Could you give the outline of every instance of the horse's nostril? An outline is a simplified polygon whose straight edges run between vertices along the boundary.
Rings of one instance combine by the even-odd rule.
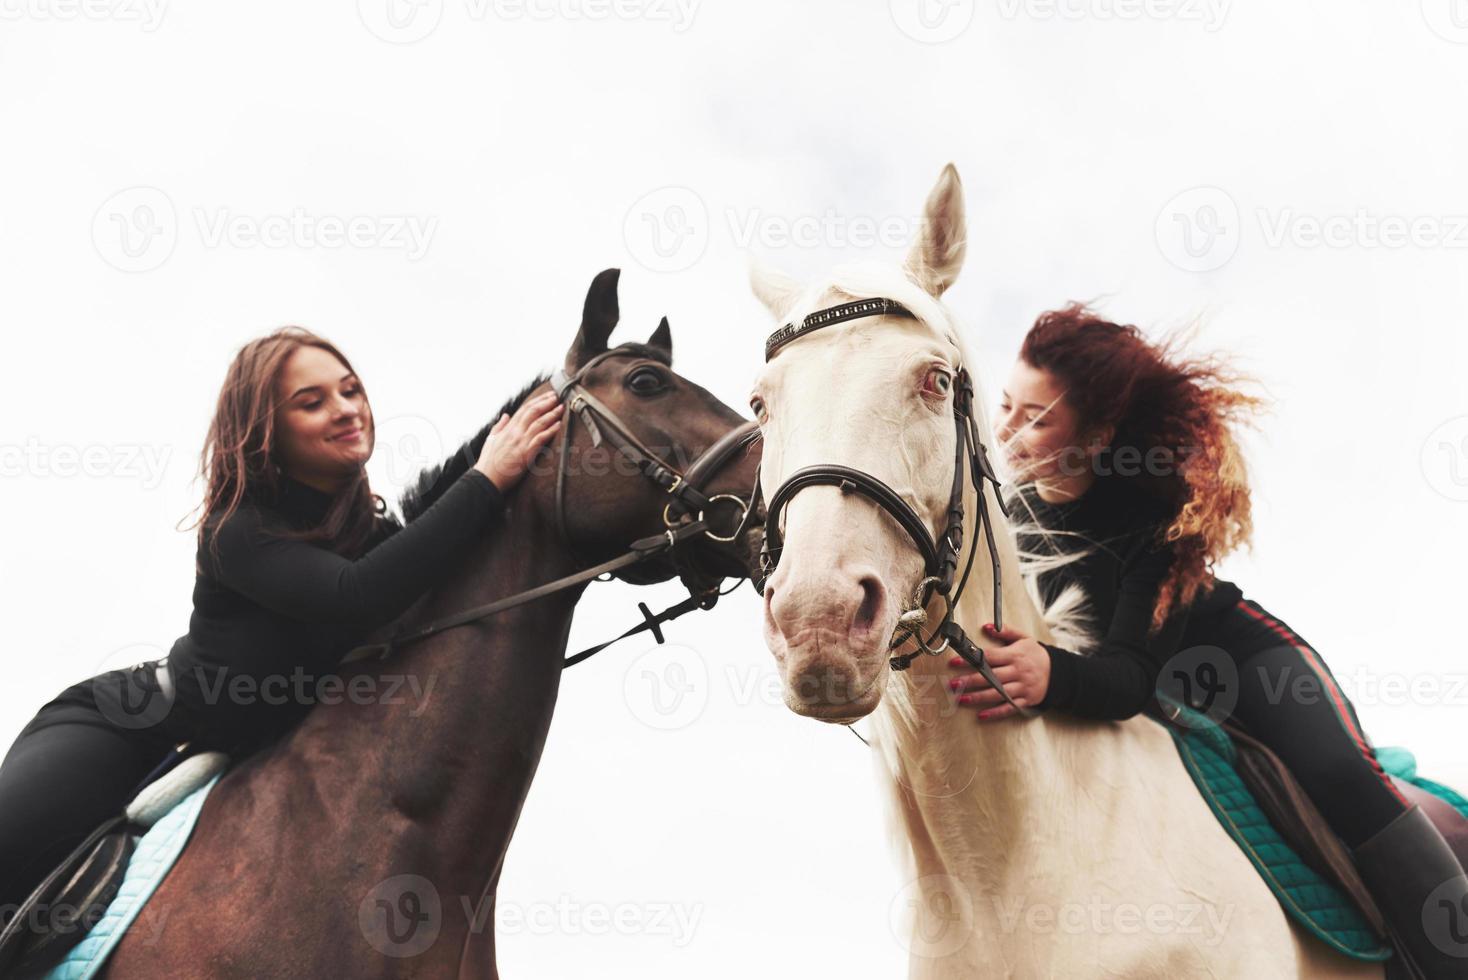
[[[858,582],[864,594],[852,622],[852,632],[861,634],[871,629],[875,623],[880,610],[884,591],[880,580],[873,576],[864,576]]]

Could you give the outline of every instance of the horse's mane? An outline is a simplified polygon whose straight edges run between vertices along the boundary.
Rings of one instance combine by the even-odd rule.
[[[413,484],[403,491],[399,501],[399,506],[405,523],[412,521],[426,510],[473,465],[478,458],[490,430],[503,413],[513,415],[523,404],[531,392],[549,379],[549,375],[542,373],[527,383],[498,410],[492,414],[489,421],[454,453],[442,462],[422,470]]]
[[[512,415],[520,409],[531,392],[549,380],[550,374],[542,373],[527,383],[498,410],[491,415],[489,421],[454,453],[442,462],[421,471],[414,483],[401,494],[399,505],[404,523],[410,522],[427,510],[457,479],[465,474],[478,458],[490,430],[501,415]],[[627,342],[615,348],[671,366],[671,356],[665,349],[637,342]]]

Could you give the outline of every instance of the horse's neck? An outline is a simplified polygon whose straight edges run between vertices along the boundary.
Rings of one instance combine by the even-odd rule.
[[[482,744],[487,740],[512,738],[534,719],[522,717],[521,707],[556,689],[575,605],[585,588],[584,584],[528,602],[427,638],[406,652],[403,662],[412,670],[439,679],[434,701],[415,724],[416,738],[431,735],[435,747],[458,755],[465,742]],[[547,521],[538,514],[528,494],[515,498],[505,519],[489,530],[460,566],[406,618],[413,623],[431,620],[513,595],[573,572],[575,560],[563,551]],[[472,765],[478,755],[471,753],[465,760]]]
[[[436,857],[474,883],[492,880],[537,767],[553,712],[572,615],[584,584],[504,611],[477,622],[455,627],[408,646],[373,671],[380,677],[404,676],[406,701],[357,714],[375,744],[377,770],[364,788],[369,804],[409,816]],[[574,567],[527,495],[517,495],[505,520],[490,530],[441,587],[403,618],[416,624],[508,596],[570,573]],[[344,735],[345,749],[359,748],[352,735]]]
[[[947,683],[959,674],[948,667],[949,652],[937,657],[920,656],[907,671],[897,675],[880,709],[879,736],[885,763],[899,790],[900,815],[920,866],[955,871],[956,865],[977,857],[991,865],[1047,827],[1063,820],[1068,807],[1064,794],[1077,788],[1063,776],[1065,766],[1078,764],[1072,755],[1078,748],[1066,726],[1052,724],[1046,717],[979,722],[972,708],[957,706]],[[988,618],[955,616],[961,626],[982,647],[985,642],[978,626]],[[1004,622],[1035,636],[1034,626],[1010,614]]]
[[[908,671],[895,675],[874,720],[875,745],[888,772],[899,848],[910,860],[903,888],[914,888],[913,977],[948,979],[986,974],[997,961],[1018,976],[1073,976],[1094,974],[1101,956],[1111,965],[1107,974],[1134,976],[1257,976],[1274,967],[1291,976],[1380,976],[1372,963],[1353,973],[1340,962],[1312,963],[1321,949],[1301,946],[1274,898],[1193,787],[1168,733],[1141,717],[1117,723],[1084,722],[1057,715],[979,722],[970,708],[958,709],[948,688],[950,654],[917,657]],[[1173,935],[1103,926],[1068,940],[1066,925],[1039,939],[1027,923],[1054,923],[1078,909],[1094,917],[1097,898],[1104,903],[1119,895],[1147,909],[1173,909],[1198,920]],[[1000,535],[1006,623],[1043,641],[1050,633],[1023,589],[1012,539]],[[969,586],[954,618],[981,647],[981,625],[991,619],[988,567]],[[972,938],[955,951],[935,951],[956,929]],[[1252,946],[1220,941],[1227,935],[1248,935]],[[1037,910],[1055,919],[1030,919]]]
[[[1117,740],[1084,736],[1082,727],[1045,716],[979,722],[973,709],[956,705],[947,683],[959,674],[947,666],[952,653],[917,657],[907,671],[895,675],[877,722],[883,760],[896,785],[899,814],[919,865],[957,870],[953,865],[978,861],[996,875],[1011,854],[1024,853],[1026,840],[1054,839],[1045,828],[1059,828],[1075,816],[1070,797],[1087,791],[1075,773],[1104,772],[1131,764]],[[1049,629],[1025,590],[1014,540],[1001,521],[996,530],[1003,586],[1004,624],[1038,639],[1049,640]],[[992,620],[992,572],[982,530],[973,529],[970,546],[978,548],[971,577],[955,611],[955,620],[981,648],[989,645],[980,627]],[[976,513],[971,489],[966,513]]]

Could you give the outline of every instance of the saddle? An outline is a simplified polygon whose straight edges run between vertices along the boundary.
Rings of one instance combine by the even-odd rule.
[[[180,802],[219,773],[229,763],[226,756],[212,752],[189,755],[186,746],[176,749],[144,782],[144,787],[123,812],[100,825],[53,870],[22,904],[0,934],[0,978],[40,976],[91,932],[117,897],[141,837]]]
[[[1339,840],[1285,763],[1270,749],[1232,721],[1218,723],[1173,701],[1154,706],[1149,715],[1170,731],[1186,768],[1224,828],[1252,861],[1287,913],[1325,944],[1352,959],[1383,962],[1388,978],[1409,977],[1399,956],[1392,956],[1385,919],[1358,871],[1347,847]],[[1403,748],[1375,749],[1381,767],[1410,801],[1418,804],[1440,830],[1458,858],[1468,866],[1468,801],[1449,788],[1416,776],[1414,756]]]

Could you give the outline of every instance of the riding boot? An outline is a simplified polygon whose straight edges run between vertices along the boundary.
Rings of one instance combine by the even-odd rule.
[[[1468,979],[1468,876],[1446,841],[1419,806],[1413,806],[1352,851],[1356,865],[1387,922],[1399,952],[1405,954],[1426,980]]]

